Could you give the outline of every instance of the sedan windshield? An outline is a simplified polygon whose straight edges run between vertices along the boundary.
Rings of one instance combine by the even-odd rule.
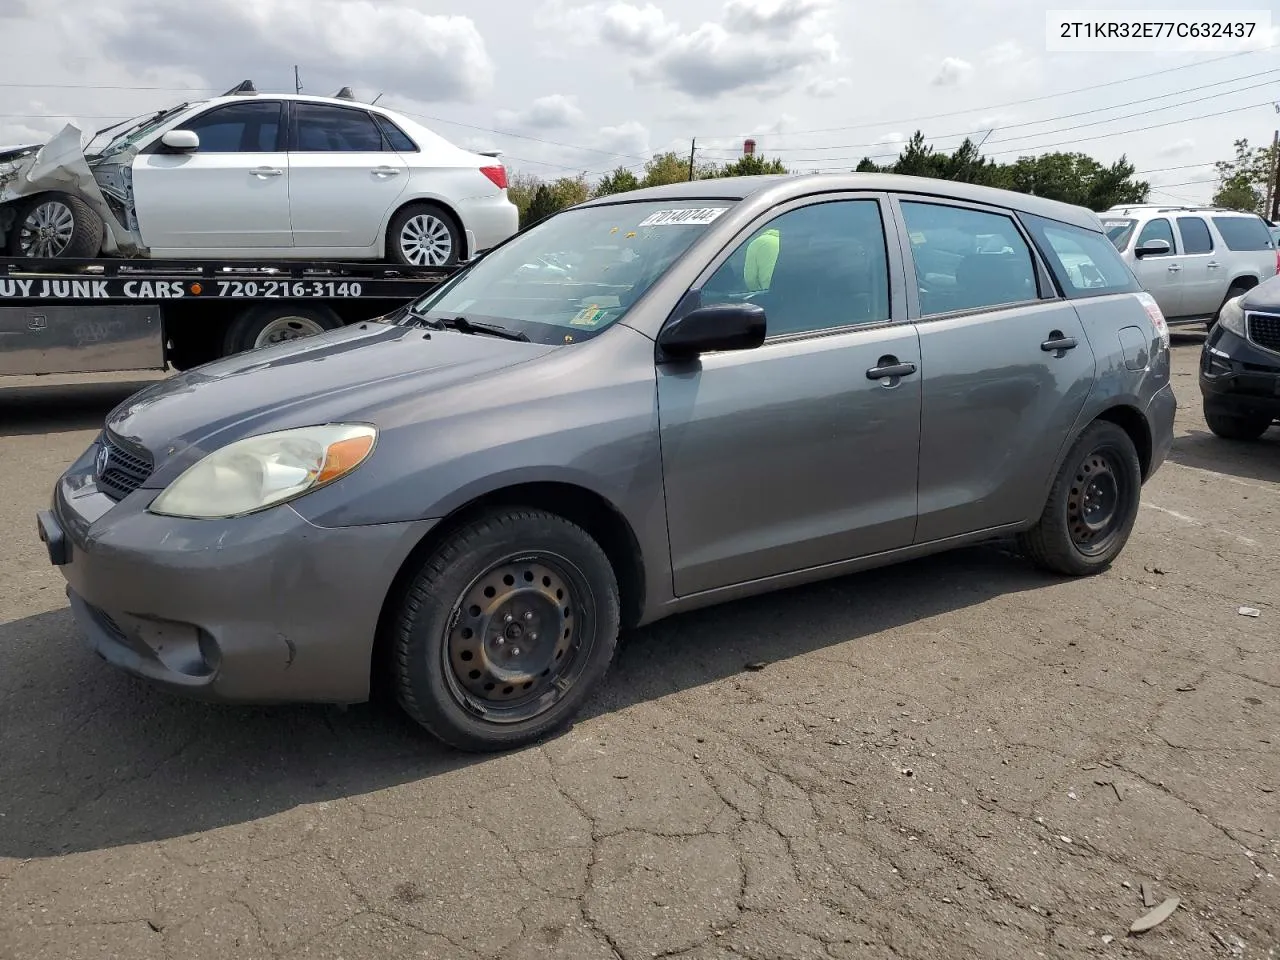
[[[626,202],[567,210],[525,231],[411,306],[405,319],[422,318],[456,324],[484,324],[523,334],[535,342],[568,343],[588,339],[619,320],[653,284],[731,205],[731,200]]]
[[[131,146],[166,122],[180,112],[187,109],[192,104],[184,103],[171,108],[137,117],[122,124],[102,131],[93,138],[84,150],[85,154],[105,157],[118,152]],[[109,133],[110,137],[100,149],[95,149],[95,144],[107,137]]]

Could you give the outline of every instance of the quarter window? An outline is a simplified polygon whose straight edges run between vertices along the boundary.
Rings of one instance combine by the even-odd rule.
[[[1040,250],[1050,270],[1067,297],[1075,298],[1141,291],[1141,286],[1106,234],[1091,231],[1067,224],[1023,213],[1021,218]]]
[[[1201,217],[1178,217],[1177,223],[1184,254],[1201,254],[1213,252],[1213,242],[1207,225]]]
[[[391,150],[398,152],[417,152],[417,148],[413,141],[394,123],[389,119],[383,116],[375,114],[374,116]]]
[[[901,206],[909,235],[922,315],[927,316],[957,311],[994,307],[1038,299],[1035,264],[1030,249],[1011,218],[998,214],[938,204],[906,201]]]
[[[747,301],[758,303],[765,309],[769,336],[788,335],[887,321],[890,317],[888,273],[885,232],[877,200],[845,200],[817,203],[792,210],[773,219],[749,236],[701,287],[701,305]]]
[[[1259,251],[1273,248],[1270,234],[1265,224],[1260,218],[1253,216],[1217,216],[1212,218],[1229,250],[1236,251]]]
[[[1169,244],[1169,253],[1160,255],[1174,255],[1176,248],[1175,242],[1171,226],[1168,220],[1164,218],[1158,218],[1150,221],[1144,226],[1139,234],[1135,247],[1139,248],[1148,242],[1154,240],[1163,240]]]
[[[279,101],[253,101],[229,104],[214,108],[178,128],[197,133],[200,153],[240,153],[273,152],[280,150],[279,141],[281,106]]]
[[[295,104],[296,150],[302,152],[382,152],[384,148],[382,132],[368,113],[362,110],[301,102]]]

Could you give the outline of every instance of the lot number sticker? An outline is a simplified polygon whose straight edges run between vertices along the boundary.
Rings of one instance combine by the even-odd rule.
[[[727,208],[718,208],[690,208],[658,211],[650,215],[640,222],[639,227],[686,225],[707,225],[724,213]]]

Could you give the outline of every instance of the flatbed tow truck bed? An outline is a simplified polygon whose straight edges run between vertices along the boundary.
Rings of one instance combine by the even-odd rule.
[[[421,268],[375,263],[254,261],[0,258],[0,376],[158,370],[170,365],[180,370],[248,349],[378,317],[422,295],[451,275],[454,268]]]

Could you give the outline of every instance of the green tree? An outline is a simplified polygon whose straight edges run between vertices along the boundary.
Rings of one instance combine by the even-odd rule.
[[[671,151],[663,153],[655,154],[645,165],[645,171],[640,186],[649,187],[689,181],[689,159]]]
[[[636,174],[626,167],[620,166],[615,170],[603,177],[592,194],[597,197],[611,195],[631,191],[640,187],[640,181]]]
[[[591,191],[584,173],[573,177],[563,177],[556,180],[550,185],[557,204],[557,209],[564,209],[586,201],[590,198]]]
[[[1274,171],[1276,157],[1274,147],[1251,148],[1247,139],[1241,139],[1234,142],[1235,158],[1229,161],[1221,161],[1215,164],[1218,180],[1218,187],[1211,201],[1213,205],[1261,214],[1268,217],[1269,213],[1265,208],[1268,190]]]
[[[559,211],[561,207],[553,189],[550,185],[544,183],[538,185],[520,223],[520,227],[523,228],[539,221]]]
[[[743,156],[711,172],[712,177],[733,177],[778,174],[786,174],[790,172],[780,159],[766,159],[759,155],[752,154]]]
[[[512,172],[508,179],[508,197],[517,208],[520,216],[520,225],[524,224],[527,212],[537,189],[543,182],[535,175],[523,172]]]
[[[885,172],[882,168],[875,163],[868,157],[864,157],[858,164],[854,172],[865,173],[872,173]]]

